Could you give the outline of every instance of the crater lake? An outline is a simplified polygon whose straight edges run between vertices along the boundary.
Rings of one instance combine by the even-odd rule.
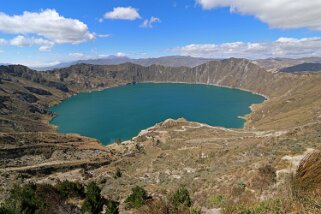
[[[243,128],[245,120],[239,117],[251,112],[250,105],[261,103],[266,99],[263,96],[240,90],[200,84],[160,83],[140,83],[106,89],[102,91],[83,93],[71,97],[59,104],[49,109],[57,115],[49,123],[58,126],[59,133],[76,133],[86,136],[98,139],[105,145],[115,142],[116,139],[127,140],[135,136],[142,130],[152,126],[169,118],[175,119],[184,118],[190,121],[205,123],[212,126],[221,126],[227,128]]]

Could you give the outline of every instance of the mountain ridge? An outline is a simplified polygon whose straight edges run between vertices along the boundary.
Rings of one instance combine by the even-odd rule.
[[[168,56],[153,58],[143,58],[135,59],[124,56],[121,57],[117,56],[109,56],[109,57],[94,59],[80,60],[68,62],[61,63],[57,65],[48,67],[43,67],[35,68],[33,69],[40,70],[49,70],[68,67],[72,65],[79,64],[85,64],[108,65],[114,65],[126,63],[128,62],[145,66],[149,66],[153,64],[155,64],[174,67],[179,67],[183,66],[190,67],[194,67],[196,66],[215,59],[198,57],[184,56]]]

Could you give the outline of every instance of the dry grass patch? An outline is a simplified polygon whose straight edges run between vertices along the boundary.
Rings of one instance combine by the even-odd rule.
[[[299,165],[296,173],[294,177],[292,185],[293,193],[295,197],[310,196],[321,196],[321,151],[315,151],[305,156],[305,158],[301,161]]]

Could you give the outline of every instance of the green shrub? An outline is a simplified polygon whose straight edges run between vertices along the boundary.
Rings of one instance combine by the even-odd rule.
[[[131,208],[139,208],[144,205],[149,198],[146,191],[141,187],[137,186],[132,189],[132,194],[128,196],[128,197],[125,202],[126,202],[130,209]]]
[[[239,196],[243,193],[245,192],[246,188],[246,184],[242,182],[238,182],[240,183],[234,185],[232,188],[232,195],[235,196]]]
[[[36,185],[34,184],[28,184],[23,187],[16,185],[13,188],[10,192],[10,194],[9,198],[5,201],[5,204],[3,210],[6,210],[10,212],[8,213],[13,213],[30,214],[35,213],[40,203],[35,199]]]
[[[190,214],[201,214],[202,213],[201,208],[196,207],[193,207],[192,209],[191,207]]]
[[[101,190],[94,182],[90,182],[86,189],[86,197],[82,207],[82,210],[86,213],[94,214],[99,213],[102,211],[103,207],[103,199],[101,196]]]
[[[224,202],[224,197],[220,195],[216,196],[214,196],[210,197],[208,201],[210,201],[208,202],[216,206],[221,206]]]
[[[106,205],[106,214],[118,214],[119,203],[114,201],[104,199],[100,196],[101,190],[94,182],[89,183],[85,192],[82,184],[68,181],[64,181],[54,186],[47,184],[29,184],[22,186],[15,185],[10,192],[9,197],[5,200],[3,204],[0,204],[0,214],[18,214],[51,213],[56,213],[63,210],[67,213],[80,212],[76,206],[65,202],[67,198],[85,198],[82,208],[84,213],[96,214],[101,212],[103,210],[103,206]]]
[[[117,167],[115,172],[114,177],[116,179],[121,177],[122,176],[122,172],[121,172],[120,168]]]
[[[182,186],[178,188],[178,189],[174,194],[172,198],[172,204],[177,208],[183,205],[184,206],[191,207],[192,203],[191,198],[190,198],[188,190],[184,187],[186,186]]]
[[[0,207],[0,214],[10,214],[11,212],[7,209],[5,208],[3,204],[1,204]]]
[[[72,198],[77,197],[82,198],[85,196],[84,189],[83,185],[77,182],[71,182],[66,180],[62,182],[59,182],[56,186],[56,187],[61,193],[64,197],[68,198]]]
[[[105,214],[118,214],[119,212],[119,203],[111,200],[107,200],[105,204],[106,206],[106,210]]]
[[[51,213],[59,207],[66,207],[64,201],[65,203],[65,197],[61,195],[61,193],[54,187],[50,185],[46,184],[26,184],[28,185],[21,186],[15,185],[12,189],[8,198],[7,198],[2,206],[1,211],[3,213],[22,214],[45,213]]]

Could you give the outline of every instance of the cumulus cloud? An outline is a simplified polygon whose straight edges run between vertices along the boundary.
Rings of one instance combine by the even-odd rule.
[[[157,17],[152,16],[150,19],[145,19],[144,22],[139,26],[142,28],[152,28],[154,23],[159,23],[162,21]]]
[[[305,38],[298,39],[294,38],[285,38],[283,37],[273,42],[239,42],[216,44],[192,44],[181,47],[171,49],[171,51],[180,54],[201,57],[221,58],[236,57],[255,59],[261,58],[276,57],[296,57],[317,56],[321,56],[321,37]]]
[[[264,22],[275,28],[289,29],[294,28],[306,28],[314,30],[321,31],[321,1],[317,0],[264,0],[266,1],[258,0],[196,0],[197,3],[207,10],[216,8],[221,7],[230,7],[231,12],[243,14],[248,15],[252,15]]]
[[[30,37],[30,38],[20,35],[10,40],[10,44],[14,46],[24,47],[25,46],[30,46],[37,45],[41,46],[39,48],[40,51],[47,51],[51,49],[54,45],[55,43],[51,41],[41,38]]]
[[[112,9],[114,10],[106,13],[105,12],[104,18],[106,19],[110,19],[117,20],[115,19],[122,20],[128,20],[132,21],[138,19],[142,18],[141,17],[137,9],[136,9],[132,7],[117,7]]]
[[[45,38],[56,43],[60,44],[67,43],[71,43],[75,44],[95,39],[95,34],[90,32],[89,31],[87,25],[80,21],[76,19],[65,18],[59,14],[56,10],[51,9],[47,9],[40,12],[30,12],[26,11],[21,15],[17,15],[11,16],[4,13],[0,13],[0,32],[4,33],[13,34],[34,34]]]
[[[89,31],[87,25],[76,19],[65,18],[59,14],[56,10],[51,9],[47,9],[39,12],[30,12],[26,11],[21,15],[15,15],[11,16],[0,12],[0,32],[2,33],[19,35],[9,40],[0,39],[0,44],[8,44],[21,47],[38,45],[40,51],[49,51],[56,44],[64,44],[68,43],[72,44],[76,44],[95,39],[97,37],[105,37],[105,35],[97,35]]]

